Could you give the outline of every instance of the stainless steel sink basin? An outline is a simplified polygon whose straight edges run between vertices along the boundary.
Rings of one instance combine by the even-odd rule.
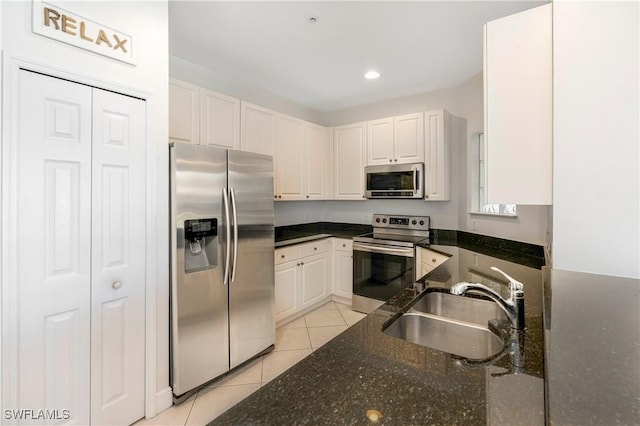
[[[475,324],[486,327],[488,322],[493,319],[506,320],[506,314],[496,303],[492,301],[469,297],[464,297],[442,292],[427,292],[422,298],[415,303],[409,312],[420,312],[439,316]]]
[[[393,322],[384,330],[385,334],[411,342],[472,360],[483,360],[491,357],[502,351],[504,347],[504,341],[488,329],[488,322],[494,319],[503,320],[507,319],[504,313],[494,302],[473,298],[453,295],[441,292],[428,292],[406,313]]]

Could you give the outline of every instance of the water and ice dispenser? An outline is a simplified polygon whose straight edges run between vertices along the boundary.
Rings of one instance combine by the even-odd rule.
[[[217,267],[218,253],[218,222],[216,218],[197,219],[185,220],[184,225],[184,257],[185,273],[188,273]]]

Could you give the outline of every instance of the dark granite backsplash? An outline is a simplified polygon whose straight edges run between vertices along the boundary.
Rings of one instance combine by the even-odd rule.
[[[539,269],[545,265],[544,251],[543,247],[538,245],[460,231],[455,230],[431,229],[429,244],[457,246],[477,252]],[[331,222],[316,222],[310,223],[275,227],[275,241],[279,242],[308,236],[316,234],[326,234],[336,237],[350,238],[372,232],[373,228],[369,225]]]
[[[326,222],[313,222],[315,223],[300,224],[275,227],[275,240],[276,242],[303,237],[313,234],[330,234],[333,236],[351,238],[355,236],[372,232],[372,226],[368,225],[344,223]]]

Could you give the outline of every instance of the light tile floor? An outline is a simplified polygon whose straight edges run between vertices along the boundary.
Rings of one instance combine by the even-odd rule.
[[[351,310],[349,306],[334,302],[328,303],[302,317],[277,329],[274,351],[255,360],[213,384],[202,389],[182,404],[173,406],[151,419],[138,421],[135,425],[204,425],[218,416],[282,373],[365,316],[365,315]]]

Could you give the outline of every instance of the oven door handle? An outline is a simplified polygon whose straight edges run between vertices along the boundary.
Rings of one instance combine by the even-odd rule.
[[[355,242],[353,245],[353,251],[359,251],[384,254],[404,256],[405,257],[414,257],[414,248],[399,248],[386,246],[382,246],[363,243]]]

